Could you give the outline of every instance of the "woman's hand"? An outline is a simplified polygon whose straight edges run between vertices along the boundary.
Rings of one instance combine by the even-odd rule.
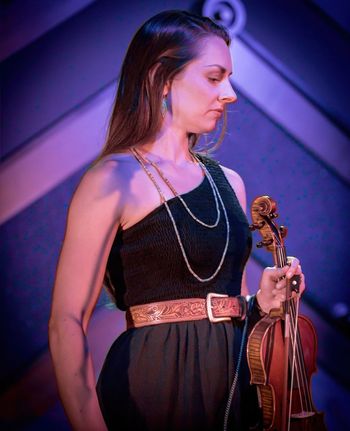
[[[268,313],[271,309],[280,307],[281,302],[285,300],[286,286],[287,279],[291,279],[295,275],[300,275],[300,280],[299,293],[302,294],[305,289],[305,278],[298,259],[294,257],[288,257],[288,262],[289,264],[282,268],[270,267],[265,268],[261,278],[259,289],[256,296],[258,304],[263,312]],[[296,292],[293,292],[292,296],[296,296]]]

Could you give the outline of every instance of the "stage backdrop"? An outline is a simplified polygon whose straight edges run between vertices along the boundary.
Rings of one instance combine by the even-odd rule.
[[[346,239],[350,237],[350,227],[347,221],[350,208],[350,165],[349,161],[350,119],[348,80],[350,74],[349,7],[339,0],[327,4],[321,0],[276,2],[272,0],[220,1],[193,2],[189,0],[120,1],[110,0],[76,0],[69,2],[1,1],[0,47],[1,87],[0,242],[1,276],[0,304],[1,346],[0,380],[1,388],[0,428],[30,430],[69,429],[57,396],[47,342],[47,327],[55,268],[63,238],[68,204],[81,176],[102,147],[122,59],[131,37],[145,19],[165,9],[184,9],[213,16],[228,26],[232,34],[233,82],[239,101],[229,107],[228,128],[223,144],[214,156],[224,165],[236,170],[245,180],[249,205],[257,195],[268,194],[278,201],[280,215],[279,222],[288,226],[287,248],[290,254],[300,257],[308,282],[302,309],[315,323],[319,338],[318,372],[312,380],[316,406],[325,412],[329,430],[349,429],[346,407],[350,404],[350,379],[348,371],[350,313],[348,255]],[[125,327],[123,314],[117,311],[103,291],[90,326],[89,340],[98,374],[108,346]],[[254,249],[248,265],[248,276],[251,292],[255,292],[262,268],[273,263],[268,253]],[[220,132],[219,128],[209,139],[215,139]]]

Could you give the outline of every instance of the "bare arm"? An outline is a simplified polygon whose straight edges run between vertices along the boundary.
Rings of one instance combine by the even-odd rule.
[[[86,334],[88,323],[101,290],[104,273],[110,249],[119,223],[122,200],[118,178],[118,161],[109,161],[95,167],[85,174],[74,195],[69,210],[65,237],[57,268],[49,327],[49,342],[60,395],[66,412],[74,429],[78,431],[107,430],[99,408],[95,388],[95,380],[93,366],[87,343]]]

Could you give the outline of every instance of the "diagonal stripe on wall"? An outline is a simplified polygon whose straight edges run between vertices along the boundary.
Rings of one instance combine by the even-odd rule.
[[[19,151],[12,157],[1,164],[0,177],[0,200],[2,204],[0,210],[0,223],[3,223],[11,218],[48,192],[94,158],[103,144],[109,111],[112,101],[114,89],[113,84],[97,96],[69,115],[27,145],[24,149]]]
[[[95,157],[103,144],[106,127],[115,89],[113,84],[84,104],[29,143],[26,147],[0,165],[0,199],[2,204],[0,211],[0,223],[4,223],[42,196]],[[350,146],[349,139],[338,129],[291,85],[240,40],[234,39],[231,50],[234,63],[234,85],[270,117],[272,118],[333,171],[345,181],[350,182],[350,168],[347,157]]]
[[[327,165],[337,174],[350,183],[350,165],[348,157],[350,146],[350,139],[336,127],[300,93],[286,80],[243,43],[240,39],[235,39],[232,44],[231,52],[234,64],[234,82],[243,93],[271,118],[280,125],[317,157]]]

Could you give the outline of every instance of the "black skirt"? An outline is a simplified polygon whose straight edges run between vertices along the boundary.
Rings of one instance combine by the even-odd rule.
[[[241,345],[243,326],[241,322],[230,322],[210,323],[207,319],[198,321],[166,324],[130,329],[120,335],[113,344],[107,356],[97,383],[97,392],[102,412],[109,430],[175,431],[222,430],[227,402],[235,371]],[[248,424],[255,424],[257,416],[255,391],[250,388],[245,348],[238,381],[230,410],[228,430],[242,430],[255,429]]]

